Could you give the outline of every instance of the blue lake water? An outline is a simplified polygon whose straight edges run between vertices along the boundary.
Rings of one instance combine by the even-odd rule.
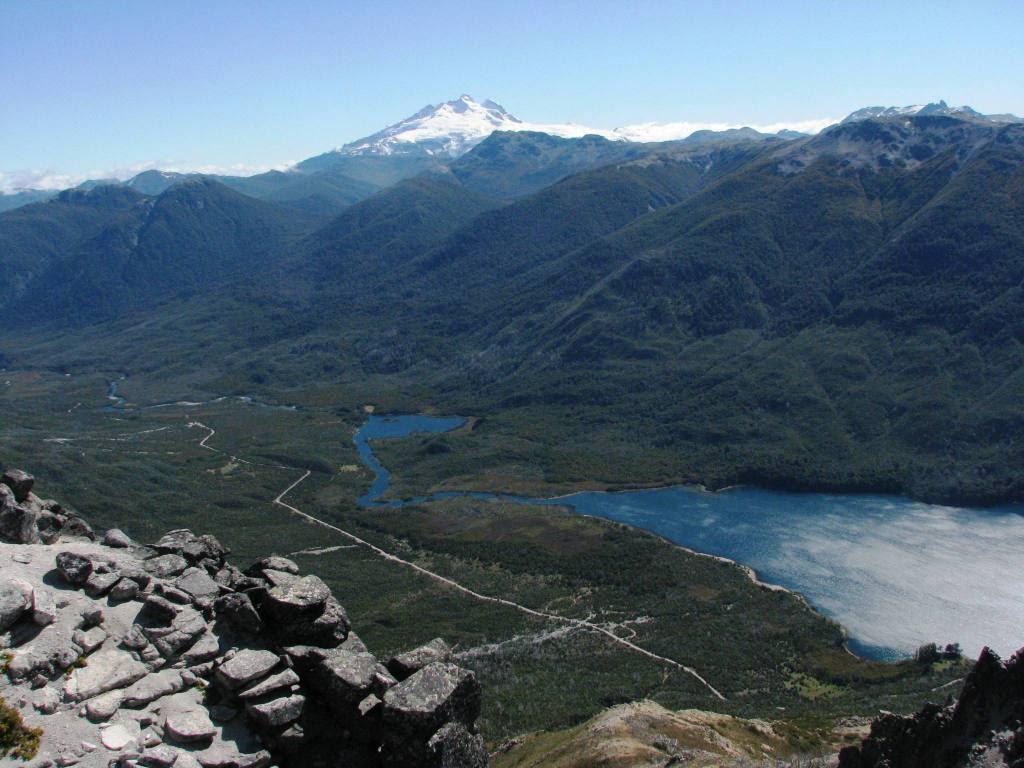
[[[1024,505],[988,509],[956,508],[920,503],[902,497],[778,492],[741,487],[714,494],[685,486],[660,489],[611,493],[586,492],[550,500],[500,496],[505,501],[570,506],[580,513],[615,520],[652,531],[676,543],[701,552],[726,557],[754,568],[761,580],[801,592],[820,612],[840,622],[850,634],[850,647],[861,654],[883,659],[907,655],[924,642],[960,642],[966,654],[975,655],[986,644],[1005,656],[1024,645]],[[368,441],[453,430],[465,423],[461,418],[373,415],[354,438],[362,460],[377,474],[372,488],[359,502],[365,506],[394,506],[462,495],[486,500],[500,497],[491,494],[447,492],[411,500],[379,501],[390,484],[390,475],[375,457]]]

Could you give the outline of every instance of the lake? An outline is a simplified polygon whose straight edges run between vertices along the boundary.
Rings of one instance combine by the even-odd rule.
[[[715,494],[687,487],[609,493],[585,492],[549,500],[500,495],[504,501],[571,506],[577,512],[622,522],[654,532],[684,547],[728,558],[756,569],[760,580],[800,592],[822,613],[840,622],[849,633],[852,650],[875,659],[904,657],[924,642],[959,642],[970,657],[987,644],[1006,657],[1024,644],[1024,505],[985,509],[944,507],[892,496],[790,493],[739,487]],[[391,476],[372,453],[370,440],[404,437],[416,433],[439,433],[459,428],[465,419],[448,417],[373,415],[354,438],[362,460],[377,474],[370,491],[358,501],[365,506],[393,506],[464,495],[485,500],[499,498],[494,494],[446,492],[416,499],[379,501],[389,486]]]

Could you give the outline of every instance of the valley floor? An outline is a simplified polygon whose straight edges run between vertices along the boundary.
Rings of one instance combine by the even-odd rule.
[[[357,458],[351,436],[364,418],[363,399],[287,410],[232,399],[137,410],[109,410],[105,377],[7,371],[0,378],[0,454],[5,465],[19,465],[49,479],[99,527],[119,525],[140,541],[173,527],[213,532],[244,561],[274,552],[290,556],[346,596],[345,605],[371,649],[382,656],[443,635],[455,644],[461,662],[477,671],[485,688],[482,728],[493,746],[519,734],[576,726],[610,706],[646,698],[670,709],[711,709],[736,716],[782,718],[813,730],[850,715],[872,715],[880,708],[909,712],[962,674],[955,665],[882,664],[857,659],[842,649],[842,631],[791,595],[757,586],[740,567],[690,553],[642,531],[556,509],[458,499],[394,511],[358,508],[354,502],[372,479]],[[128,403],[144,399],[128,379],[121,388]]]

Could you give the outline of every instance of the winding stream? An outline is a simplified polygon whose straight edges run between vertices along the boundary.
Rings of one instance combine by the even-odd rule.
[[[597,516],[645,528],[687,548],[731,559],[754,568],[761,579],[802,593],[818,610],[840,622],[849,632],[851,649],[873,658],[899,658],[926,642],[960,642],[967,655],[975,655],[984,644],[1007,656],[1024,643],[1024,505],[984,509],[943,507],[891,496],[788,493],[741,487],[714,494],[687,487],[609,493],[585,492],[549,500],[481,493],[443,492],[413,499],[382,500],[390,485],[390,473],[373,454],[370,441],[450,431],[465,423],[464,418],[373,415],[354,437],[362,461],[376,474],[374,482],[359,504],[394,508],[444,498],[461,497],[569,507],[582,514]]]

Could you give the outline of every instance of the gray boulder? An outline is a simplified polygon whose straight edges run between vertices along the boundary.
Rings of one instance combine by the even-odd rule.
[[[96,537],[94,532],[90,525],[80,517],[69,511],[61,533],[63,538],[74,537],[94,541]]]
[[[435,639],[413,650],[392,657],[387,664],[389,671],[399,680],[404,680],[430,663],[439,662],[454,662],[454,654],[446,642],[440,638]]]
[[[332,597],[328,597],[323,604],[320,614],[314,618],[296,618],[286,621],[265,616],[267,626],[281,645],[299,644],[308,644],[326,647],[337,647],[345,641],[350,631],[350,622],[342,606]]]
[[[486,768],[489,764],[489,756],[482,735],[471,733],[462,723],[454,722],[443,726],[432,736],[427,745],[432,757],[431,765],[441,768]]]
[[[27,499],[31,491],[35,481],[33,476],[19,469],[10,469],[4,472],[0,480],[3,484],[10,488],[14,495],[17,502],[22,502]]]
[[[18,503],[12,490],[4,484],[0,483],[0,511],[12,508]]]
[[[181,551],[182,555],[192,563],[199,563],[206,561],[217,564],[222,563],[229,551],[212,535],[205,534],[197,537],[185,544]]]
[[[164,624],[169,624],[182,612],[183,608],[158,595],[149,595],[145,599],[141,613],[142,617],[148,620]]]
[[[72,552],[61,552],[56,557],[56,566],[63,578],[70,584],[77,586],[83,585],[92,574],[94,566],[91,559]]]
[[[294,645],[283,649],[289,661],[302,677],[313,675],[318,665],[325,660],[337,654],[341,649],[328,649],[317,646],[301,645]]]
[[[205,663],[214,660],[220,653],[220,644],[216,637],[209,631],[205,631],[191,646],[190,648],[181,655],[182,660],[188,665],[192,666]]]
[[[314,619],[322,614],[326,602],[331,596],[330,590],[324,582],[316,576],[308,575],[271,588],[263,599],[262,610],[271,620],[283,622]]]
[[[96,722],[107,720],[115,714],[120,707],[123,697],[123,692],[116,689],[90,699],[86,703],[86,712],[87,716],[91,721]]]
[[[4,506],[0,512],[0,538],[13,543],[24,544],[40,543],[38,527],[39,512],[25,505],[18,504],[13,506]]]
[[[104,616],[102,608],[95,603],[84,608],[80,615],[83,628],[91,628],[99,625],[103,622]]]
[[[113,601],[122,602],[134,599],[138,596],[141,590],[139,584],[131,579],[123,578],[109,591],[109,596]]]
[[[423,744],[447,722],[459,722],[471,729],[479,715],[481,704],[481,689],[473,672],[448,663],[435,662],[425,667],[404,681],[390,688],[383,696],[384,704],[383,722],[386,738],[393,746],[407,740]]]
[[[106,531],[103,540],[103,544],[112,548],[129,548],[132,544],[131,539],[121,530],[117,528],[113,528]]]
[[[263,625],[261,618],[248,595],[241,593],[230,593],[220,597],[215,601],[214,606],[217,615],[237,628],[250,633],[256,634],[262,631]]]
[[[132,580],[138,584],[140,588],[144,590],[150,583],[152,579],[151,575],[142,568],[137,567],[130,565],[124,565],[121,569],[123,578]]]
[[[372,654],[346,651],[337,651],[319,663],[310,677],[308,682],[326,697],[331,707],[339,711],[346,712],[355,707],[370,694],[381,695],[389,686],[394,684],[394,680]]]
[[[52,544],[57,542],[60,538],[66,519],[65,517],[46,510],[38,512],[36,523],[37,536],[42,544]]]

